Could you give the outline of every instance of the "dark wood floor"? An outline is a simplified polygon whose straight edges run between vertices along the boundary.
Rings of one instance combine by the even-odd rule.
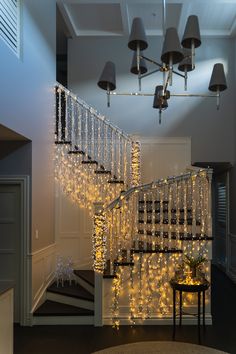
[[[92,326],[45,326],[25,327],[15,326],[15,333],[14,354],[88,354],[94,351],[108,347],[132,342],[145,341],[165,340],[170,341],[172,334],[172,326],[138,326],[133,328],[128,326],[121,326],[119,331],[114,330],[109,326],[105,326],[101,328],[96,328]],[[231,282],[221,271],[213,267],[212,274],[212,306],[213,326],[207,326],[205,332],[202,336],[202,344],[208,346],[225,351],[231,354],[236,354],[236,285]],[[194,326],[184,326],[177,331],[176,340],[184,342],[197,343],[197,328]]]

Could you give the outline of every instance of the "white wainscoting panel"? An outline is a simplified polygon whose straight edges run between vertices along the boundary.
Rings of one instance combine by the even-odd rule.
[[[92,269],[92,244],[93,220],[86,208],[81,208],[70,200],[63,192],[58,184],[56,184],[55,203],[56,201],[55,230],[55,238],[57,246],[56,255],[64,257],[72,257],[74,268],[83,269]]]
[[[163,138],[157,137],[158,138],[140,137],[141,147],[141,177],[142,183],[148,183],[154,180],[161,178],[165,178],[169,176],[180,175],[178,174],[184,173],[187,166],[191,165],[191,139],[188,137],[161,137]]]
[[[229,244],[228,247],[228,274],[232,280],[236,283],[236,235],[232,234],[229,234],[228,239]]]
[[[55,266],[55,259],[56,243],[48,246],[36,252],[32,253],[32,313],[41,302],[44,297],[45,292],[47,288],[54,278]]]

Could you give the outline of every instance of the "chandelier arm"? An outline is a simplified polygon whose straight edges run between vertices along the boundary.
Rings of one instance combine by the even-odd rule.
[[[149,58],[142,55],[140,55],[140,58],[150,62],[151,63],[160,67],[161,69],[163,66],[161,64],[151,59],[149,59]]]
[[[211,98],[219,97],[219,95],[217,94],[170,94],[170,96],[177,97],[213,97]]]
[[[208,97],[212,98],[219,97],[219,95],[217,94],[170,94],[171,97]],[[116,92],[110,92],[110,95],[119,96],[154,96],[154,94],[152,93],[146,93],[132,92],[130,93],[126,92],[122,93]]]
[[[119,96],[154,96],[154,94],[152,93],[148,93],[132,92],[130,93],[126,92],[126,93],[110,92],[110,95]]]
[[[161,69],[160,68],[155,70],[154,70],[148,73],[144,74],[140,76],[140,79],[142,79],[155,73],[160,71]]]
[[[184,78],[186,77],[182,74],[174,70],[172,70],[173,73],[183,78]]]

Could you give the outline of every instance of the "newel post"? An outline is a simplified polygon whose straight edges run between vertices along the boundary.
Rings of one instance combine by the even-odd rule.
[[[131,146],[131,186],[133,187],[137,186],[141,184],[141,162],[140,164],[141,158],[141,145],[139,141],[132,141]]]
[[[95,286],[94,301],[95,299],[94,306],[94,325],[98,327],[103,325],[103,272],[105,267],[106,257],[106,244],[105,223],[106,221],[102,205],[102,203],[94,203],[94,217],[93,240],[93,266],[95,274]]]

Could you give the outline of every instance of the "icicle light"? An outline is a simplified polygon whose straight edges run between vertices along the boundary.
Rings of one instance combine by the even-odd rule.
[[[132,186],[136,186],[140,185],[141,181],[140,170],[140,143],[136,141],[137,142],[132,142],[131,153],[131,184]]]
[[[94,262],[93,267],[96,272],[103,273],[105,268],[106,262],[106,251],[107,253],[106,244],[106,227],[105,220],[106,222],[105,216],[103,212],[94,215],[94,223],[93,244],[93,250]]]

